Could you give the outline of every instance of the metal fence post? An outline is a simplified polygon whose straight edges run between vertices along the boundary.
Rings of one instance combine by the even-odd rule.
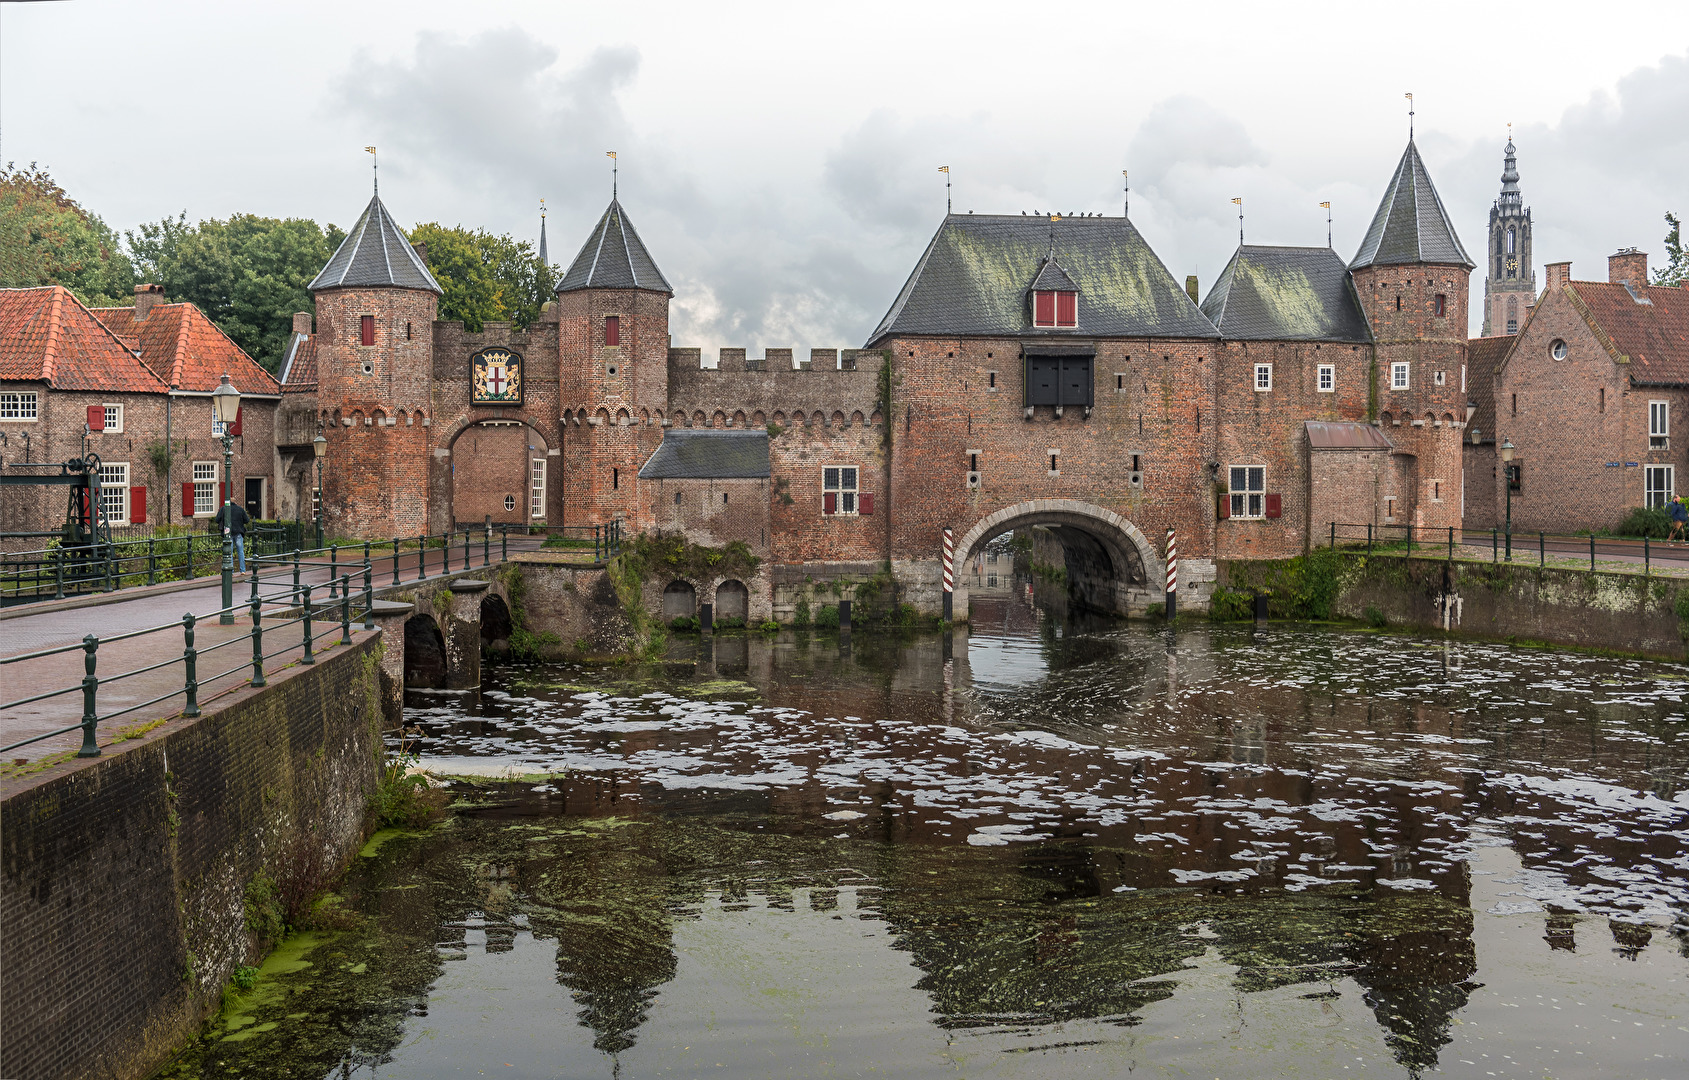
[[[466,571],[471,568],[471,533],[470,529],[466,527],[463,534],[463,569]]]
[[[292,587],[296,594],[301,585],[301,551],[297,546],[293,552],[293,574]]]
[[[63,599],[65,595],[64,590],[64,581],[62,555],[62,548],[53,548],[53,559],[55,578],[55,592],[54,599]]]
[[[490,526],[484,526],[483,533],[483,567],[490,566]]]
[[[508,562],[508,525],[501,525],[501,562]]]
[[[304,651],[301,662],[305,664],[315,664],[312,643],[313,639],[311,618],[312,614],[311,586],[307,584],[302,587],[302,609],[303,643]]]
[[[373,571],[370,562],[366,559],[364,570],[365,613],[363,630],[374,630],[373,613]]]
[[[337,564],[338,545],[330,545],[331,560],[330,565],[330,572],[328,576],[329,590],[328,596],[330,600],[335,599],[336,595],[335,589]]]
[[[185,576],[187,580],[192,580],[197,576],[194,564],[194,545],[195,533],[190,529],[186,537],[186,567]]]
[[[81,757],[99,756],[101,752],[95,737],[97,722],[97,695],[98,679],[96,675],[97,655],[99,640],[95,635],[86,635],[83,639],[85,654],[85,675],[82,682],[83,694],[83,743],[76,756]]]
[[[595,524],[593,527],[594,531],[594,563],[601,561],[600,548],[600,526]]]
[[[1372,523],[1367,524],[1367,547],[1366,552],[1368,559],[1371,556],[1373,547],[1373,531],[1374,527]]]
[[[190,612],[183,616],[185,680],[186,703],[181,715],[185,717],[196,717],[201,715],[197,700],[197,651],[194,646],[195,634],[195,616]]]
[[[1645,576],[1649,576],[1651,572],[1651,558],[1649,538],[1645,535],[1644,538],[1644,554]]]
[[[1545,566],[1545,533],[1539,530],[1539,568]]]
[[[350,627],[350,574],[341,576],[341,628],[342,632],[341,645],[347,645],[351,644]]]
[[[1492,562],[1499,562],[1499,550],[1497,530],[1492,526]]]
[[[1592,572],[1596,569],[1596,544],[1594,535],[1592,533],[1589,540],[1590,546],[1590,568]]]
[[[156,560],[155,541],[153,537],[149,536],[147,543],[148,547],[148,577],[147,584],[152,585],[156,583]]]
[[[371,542],[367,540],[364,543],[364,560],[365,566],[369,564],[371,556]]]
[[[1452,526],[1448,528],[1448,559],[1452,561],[1454,550],[1454,530]]]
[[[418,538],[419,574],[417,581],[422,581],[426,579],[426,554],[428,539],[427,533]]]
[[[263,688],[266,684],[263,668],[263,660],[261,614],[261,602],[257,594],[257,575],[255,570],[253,579],[254,589],[250,603],[251,637],[253,648],[253,674],[249,685]]]
[[[400,542],[399,538],[393,537],[392,583],[395,587],[401,584],[399,565]]]

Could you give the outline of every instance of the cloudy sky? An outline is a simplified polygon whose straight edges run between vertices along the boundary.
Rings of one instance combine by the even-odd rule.
[[[1622,245],[1661,255],[1665,211],[1689,212],[1689,4],[1629,0],[1621,18],[1591,18],[1588,3],[1257,4],[880,4],[297,2],[285,4],[63,2],[0,5],[0,160],[43,163],[70,192],[120,230],[185,209],[195,219],[245,211],[350,224],[368,197],[370,143],[380,146],[384,200],[402,222],[435,220],[534,237],[546,197],[553,260],[567,264],[609,198],[608,149],[620,152],[622,200],[676,290],[672,334],[677,345],[858,345],[884,312],[944,213],[943,165],[950,165],[957,210],[1120,213],[1121,169],[1132,172],[1131,214],[1175,275],[1198,273],[1205,293],[1237,242],[1233,196],[1243,196],[1250,243],[1322,244],[1325,199],[1335,203],[1335,247],[1351,257],[1407,140],[1406,91],[1415,92],[1418,142],[1467,248],[1479,252],[1511,121],[1540,262],[1572,258],[1575,276],[1605,278],[1605,256]]]

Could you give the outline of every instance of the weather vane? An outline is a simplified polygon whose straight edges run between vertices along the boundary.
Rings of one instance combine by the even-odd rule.
[[[1123,216],[1129,217],[1129,179],[1128,170],[1122,169],[1123,183]]]
[[[616,151],[611,150],[606,152],[607,157],[612,158],[613,168],[613,201],[617,200],[619,179],[618,174],[619,164]]]
[[[938,167],[938,172],[945,174],[946,182],[946,211],[948,217],[951,212],[951,190],[950,169],[948,165]]]
[[[1327,210],[1328,214],[1328,248],[1332,247],[1332,229],[1331,224],[1332,218],[1331,211],[1332,203],[1329,201],[1322,201],[1319,205]]]
[[[1230,200],[1234,204],[1238,206],[1239,233],[1239,243],[1240,247],[1244,244],[1243,206],[1243,197],[1236,197]]]
[[[1414,96],[1412,92],[1408,92],[1404,95],[1409,104],[1410,134],[1410,141],[1412,141],[1414,136],[1414,107],[1413,102]]]
[[[368,153],[372,155],[372,175],[374,192],[378,195],[379,189],[377,147],[371,145],[364,148]]]

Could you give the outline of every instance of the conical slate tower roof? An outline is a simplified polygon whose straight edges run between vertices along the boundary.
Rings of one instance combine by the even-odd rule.
[[[342,287],[393,287],[427,290],[440,295],[443,291],[376,195],[323,269],[307,287],[313,291]]]
[[[663,292],[672,295],[672,288],[661,273],[618,200],[614,198],[556,288],[558,294],[589,288],[632,288]]]
[[[1410,141],[1350,269],[1357,269],[1373,265],[1428,264],[1450,264],[1473,268],[1474,264],[1465,252],[1414,143]]]

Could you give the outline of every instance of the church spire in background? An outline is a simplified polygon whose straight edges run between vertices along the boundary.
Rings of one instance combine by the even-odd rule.
[[[1535,277],[1531,259],[1532,223],[1530,211],[1523,206],[1515,144],[1512,139],[1510,122],[1499,195],[1490,212],[1486,264],[1483,337],[1517,333],[1535,300]]]
[[[546,213],[545,200],[542,196],[540,200],[541,228],[538,250],[538,255],[542,266],[549,266],[546,229]]]

